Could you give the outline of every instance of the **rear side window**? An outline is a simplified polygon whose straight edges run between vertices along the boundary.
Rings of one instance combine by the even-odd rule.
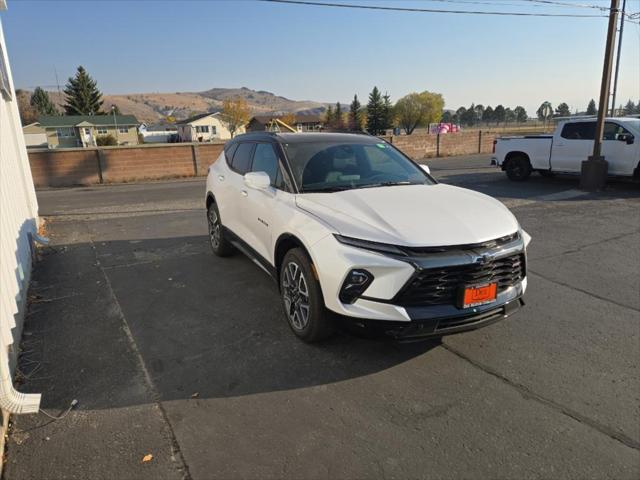
[[[233,170],[242,175],[246,173],[250,170],[251,164],[252,154],[255,144],[251,143],[240,143],[234,154],[231,166]]]
[[[573,140],[594,140],[595,136],[596,122],[578,122],[576,123],[569,123],[565,124],[563,128],[561,133],[561,137],[566,139]]]
[[[256,147],[253,159],[252,172],[265,172],[269,175],[272,185],[275,185],[275,182],[278,170],[278,159],[272,145],[267,143],[258,143]]]
[[[238,146],[238,144],[236,143],[225,149],[225,157],[228,165],[231,166],[233,156]]]
[[[604,128],[603,139],[606,140],[618,140],[619,136],[624,135],[631,135],[631,133],[623,127],[615,123],[609,122],[605,122]]]

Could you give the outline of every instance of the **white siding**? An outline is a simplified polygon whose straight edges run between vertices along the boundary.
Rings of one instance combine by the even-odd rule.
[[[6,71],[12,98],[8,99],[0,93],[0,406],[12,413],[28,413],[37,412],[39,408],[40,395],[26,395],[17,393],[13,388],[9,356],[14,360],[21,333],[32,261],[31,253],[30,236],[37,232],[38,208],[15,96],[2,27],[0,22],[0,45]],[[0,0],[0,12],[3,5]]]

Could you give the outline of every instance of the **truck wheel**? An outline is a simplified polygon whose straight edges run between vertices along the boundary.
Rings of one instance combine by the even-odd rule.
[[[531,174],[532,170],[531,165],[528,158],[522,155],[511,157],[508,162],[505,166],[505,170],[508,178],[513,181],[523,181],[527,179]]]

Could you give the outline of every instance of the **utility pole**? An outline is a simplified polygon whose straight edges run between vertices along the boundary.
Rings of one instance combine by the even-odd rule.
[[[615,39],[619,0],[611,0],[608,28],[605,51],[598,114],[594,142],[593,153],[587,160],[582,162],[580,186],[581,190],[594,191],[603,189],[606,184],[608,169],[608,163],[601,154],[605,116],[608,110],[608,104],[610,88],[612,68],[612,61],[615,45]]]
[[[619,72],[621,51],[623,34],[625,20],[626,0],[623,0],[621,13],[620,26],[618,38],[617,54],[613,88],[612,101],[611,116],[615,116],[616,96],[617,92],[618,76]]]

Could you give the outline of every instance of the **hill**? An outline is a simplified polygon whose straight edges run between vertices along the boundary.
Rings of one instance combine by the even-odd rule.
[[[105,111],[109,109],[111,105],[116,105],[122,113],[135,115],[142,122],[155,122],[167,116],[172,116],[179,120],[198,113],[221,111],[224,99],[241,97],[246,100],[253,114],[270,113],[298,112],[319,113],[325,109],[326,104],[313,101],[296,101],[265,91],[257,91],[244,87],[239,88],[214,88],[201,92],[147,93],[139,93],[116,95],[103,95]],[[61,107],[64,102],[63,96],[57,92],[49,92],[51,99]]]

